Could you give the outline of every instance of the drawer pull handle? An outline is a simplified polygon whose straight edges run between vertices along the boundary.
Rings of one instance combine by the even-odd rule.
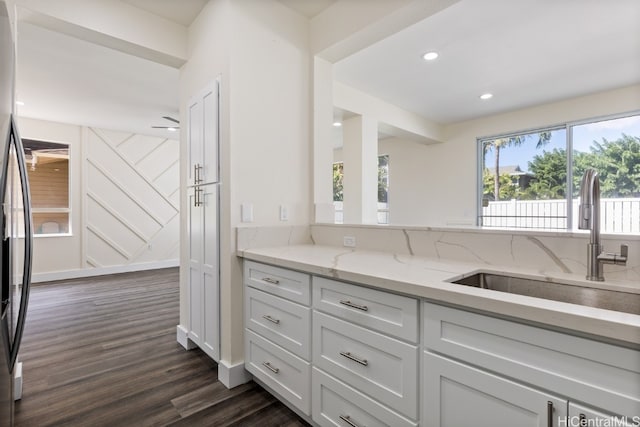
[[[553,414],[554,408],[553,403],[552,401],[548,401],[547,404],[547,423],[548,427],[552,427],[553,425]]]
[[[266,320],[275,324],[280,324],[280,320],[278,319],[276,319],[268,315],[263,315],[262,317]]]
[[[274,373],[277,374],[279,373],[279,368],[276,368],[272,366],[269,362],[264,362],[261,364]]]
[[[353,355],[349,352],[340,352],[340,356],[341,355],[364,366],[368,366],[368,362],[366,359],[362,359],[357,357]]]
[[[349,307],[364,311],[368,311],[368,307],[364,305],[359,305],[347,300],[341,300],[340,303]]]
[[[262,281],[272,284],[278,285],[280,282],[279,280],[268,277],[264,277],[266,278],[262,278]]]
[[[349,426],[354,427],[360,427],[359,425],[352,421],[350,416],[341,415],[338,417],[349,425]]]

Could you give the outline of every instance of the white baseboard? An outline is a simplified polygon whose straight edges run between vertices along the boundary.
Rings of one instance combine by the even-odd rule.
[[[218,380],[229,389],[239,386],[252,380],[252,376],[245,368],[244,362],[230,366],[227,361],[221,360],[218,364]]]
[[[179,259],[142,263],[127,265],[91,268],[44,273],[36,273],[32,275],[32,283],[44,282],[96,276],[113,274],[140,271],[173,267],[179,266]]]
[[[197,345],[191,341],[188,337],[188,329],[181,325],[177,325],[177,342],[183,347],[187,350],[191,350],[198,347]]]
[[[14,400],[20,400],[22,396],[23,384],[23,375],[22,362],[17,362],[15,367],[14,374]]]

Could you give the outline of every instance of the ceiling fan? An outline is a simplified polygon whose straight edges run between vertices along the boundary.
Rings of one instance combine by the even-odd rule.
[[[158,129],[165,129],[172,132],[176,131],[180,129],[179,124],[180,124],[179,120],[169,116],[162,116],[162,118],[167,120],[176,124],[177,125],[165,126],[151,126],[151,128]]]

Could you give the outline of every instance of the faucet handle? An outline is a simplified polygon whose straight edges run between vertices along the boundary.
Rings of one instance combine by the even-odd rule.
[[[624,258],[627,258],[628,256],[628,245],[626,244],[621,244],[620,251],[620,256]]]

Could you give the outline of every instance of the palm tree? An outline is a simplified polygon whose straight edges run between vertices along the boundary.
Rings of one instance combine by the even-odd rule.
[[[520,135],[485,141],[483,147],[485,157],[489,150],[494,149],[495,161],[494,190],[494,197],[497,202],[499,200],[500,180],[499,182],[500,170],[500,149],[512,146],[519,146],[523,144],[526,139],[532,136],[531,134],[528,135]],[[539,133],[538,134],[538,141],[536,145],[537,150],[549,142],[551,138],[551,131],[544,131]]]

